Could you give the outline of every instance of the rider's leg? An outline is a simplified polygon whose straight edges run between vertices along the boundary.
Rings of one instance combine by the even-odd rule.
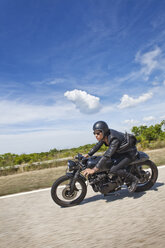
[[[132,160],[129,156],[125,157],[116,165],[111,168],[110,172],[121,177],[124,177],[127,182],[128,180],[131,184],[129,188],[130,193],[131,192],[134,192],[136,189],[138,181],[137,177],[130,173],[125,170],[125,169],[129,164]]]

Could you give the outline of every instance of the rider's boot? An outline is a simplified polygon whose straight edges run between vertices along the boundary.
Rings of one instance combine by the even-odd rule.
[[[131,174],[130,173],[129,177],[131,181],[131,185],[128,187],[128,191],[131,193],[135,192],[137,187],[138,181],[140,181],[136,178],[138,177],[136,177]]]
[[[135,192],[137,187],[138,182],[138,178],[132,174],[124,170],[120,170],[119,172],[120,176],[123,176],[124,177],[126,182],[129,182],[130,185],[128,187],[128,191],[131,193]]]

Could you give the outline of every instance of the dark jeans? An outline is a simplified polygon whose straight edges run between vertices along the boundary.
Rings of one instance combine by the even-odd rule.
[[[117,159],[115,160],[120,161],[118,163],[111,168],[110,172],[116,175],[123,176],[123,170],[126,169],[129,164],[136,159],[136,155],[137,151],[135,148],[135,150],[127,153],[119,154],[114,154],[112,157],[112,159]]]

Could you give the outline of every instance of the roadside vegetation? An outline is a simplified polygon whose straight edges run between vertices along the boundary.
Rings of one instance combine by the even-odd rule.
[[[16,173],[11,175],[5,176],[0,176],[0,196],[16,193],[34,190],[44,188],[51,187],[54,181],[58,178],[63,175],[65,175],[67,166],[65,161],[65,166],[61,166],[39,170],[30,171],[22,173]],[[150,159],[156,163],[156,165],[161,165],[165,164],[165,147],[160,149],[147,151],[148,156],[149,155]]]
[[[140,127],[134,126],[131,131],[136,137],[139,142],[138,146],[142,149],[156,149],[160,148],[165,147],[165,121],[164,119],[161,123],[147,127],[146,125],[138,126]]]
[[[59,158],[74,157],[78,153],[86,154],[95,144],[89,144],[75,148],[58,150],[55,148],[47,152],[36,153],[26,154],[20,154],[22,155],[8,153],[0,155],[0,175],[5,175],[32,170],[56,167],[66,165],[66,160],[60,161]],[[139,150],[148,150],[157,149],[165,147],[165,121],[162,121],[161,123],[147,127],[148,126],[134,126],[131,131],[136,137],[138,141],[137,146]],[[103,152],[108,148],[104,144],[98,152]],[[21,165],[23,166],[16,166]]]
[[[51,159],[57,159],[67,157],[72,157],[78,153],[87,153],[91,148],[94,144],[90,145],[87,145],[76,148],[68,149],[59,151],[55,149],[45,153],[32,154],[26,155],[27,154],[17,155],[7,154],[1,155],[1,166],[7,166],[11,165],[10,169],[0,171],[0,196],[42,188],[50,187],[57,178],[65,174],[67,161],[51,161]],[[161,121],[161,123],[154,126],[146,127],[147,126],[133,127],[132,132],[140,142],[138,144],[138,150],[147,150],[147,153],[152,161],[156,163],[157,166],[165,164],[165,132],[163,129],[165,123]],[[26,166],[21,168],[13,168],[14,164],[21,163],[23,164],[28,162],[30,166]],[[36,165],[32,164],[35,162],[42,162]],[[102,147],[102,152],[108,148]],[[50,161],[50,163],[44,162],[45,160]]]

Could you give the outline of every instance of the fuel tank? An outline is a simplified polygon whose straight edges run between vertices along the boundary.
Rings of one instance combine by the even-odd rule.
[[[88,159],[87,164],[87,168],[94,168],[98,162],[101,158],[101,156],[92,156]],[[114,163],[114,161],[112,160],[108,160],[103,166],[101,169],[101,171],[109,170],[110,168]]]

